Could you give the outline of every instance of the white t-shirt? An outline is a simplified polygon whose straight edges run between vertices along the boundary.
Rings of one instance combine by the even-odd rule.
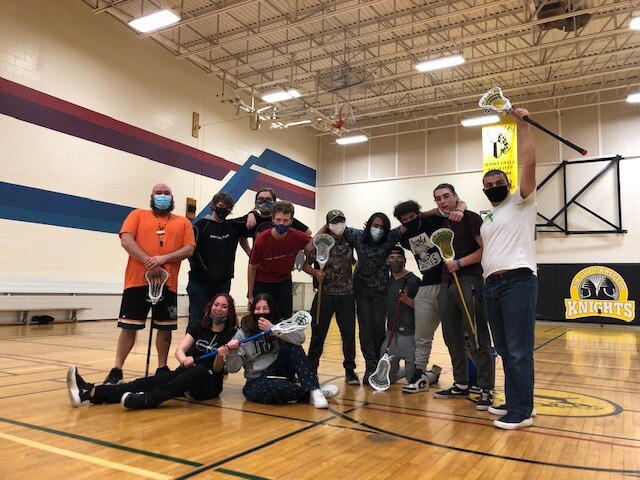
[[[486,217],[482,224],[480,233],[483,241],[483,251],[482,260],[483,274],[485,279],[495,272],[506,270],[512,270],[525,267],[531,269],[536,275],[537,269],[535,255],[535,241],[534,237],[536,216],[535,189],[525,200],[521,196],[519,187],[514,193],[510,195],[499,205],[494,208]]]

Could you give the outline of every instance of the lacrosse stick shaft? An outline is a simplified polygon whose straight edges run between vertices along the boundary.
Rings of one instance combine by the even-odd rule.
[[[145,377],[148,377],[149,373],[150,359],[151,348],[152,344],[153,330],[153,322],[151,323],[148,344],[146,360],[145,375]]]
[[[390,334],[389,339],[386,346],[385,353],[387,353],[388,354],[392,341],[394,334],[399,314],[399,310],[402,302],[401,303],[402,290],[401,292],[396,305],[395,311]],[[405,282],[405,288],[406,286],[406,280]]]
[[[263,336],[265,336],[271,333],[273,329],[270,329],[257,333],[239,341],[239,344],[243,344],[254,340]],[[194,361],[198,362],[210,358],[217,355],[219,349],[215,349],[208,353],[201,356]]]
[[[319,325],[321,306],[321,302],[322,288],[323,282],[319,281],[317,298],[316,313],[316,325]]]
[[[476,335],[476,330],[472,321],[470,313],[467,306],[465,298],[463,294],[462,289],[457,276],[456,272],[452,272],[456,285],[459,294],[464,308],[467,319],[468,319],[469,325],[473,334]]]
[[[555,133],[533,120],[527,115],[522,118],[532,125],[551,136],[578,152],[583,156],[587,155],[587,150],[586,150],[567,140]]]
[[[475,285],[471,284],[472,299],[473,319],[473,324],[475,329],[474,334],[474,340],[477,352],[481,352],[481,348],[479,342],[478,332],[477,317],[476,295],[476,291],[474,286]]]

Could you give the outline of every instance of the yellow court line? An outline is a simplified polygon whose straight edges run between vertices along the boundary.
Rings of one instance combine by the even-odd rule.
[[[161,480],[169,480],[174,477],[118,463],[78,453],[29,440],[23,438],[0,432],[0,438],[23,444],[27,446],[39,449],[61,455],[96,464],[102,466],[138,475],[143,477]]]

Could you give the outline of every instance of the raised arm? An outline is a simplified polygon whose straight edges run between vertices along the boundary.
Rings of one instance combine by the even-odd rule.
[[[530,194],[534,192],[536,187],[536,157],[533,139],[529,124],[522,118],[530,114],[526,109],[516,108],[510,112],[518,126],[518,155],[523,165],[520,183],[520,190],[522,198],[527,198]]]

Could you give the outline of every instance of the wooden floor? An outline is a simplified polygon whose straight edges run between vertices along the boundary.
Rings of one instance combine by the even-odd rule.
[[[536,408],[538,415],[532,428],[509,432],[493,428],[491,414],[477,411],[468,399],[435,400],[432,391],[414,395],[401,394],[401,385],[395,385],[386,393],[375,393],[369,388],[348,386],[344,383],[339,335],[332,326],[320,370],[320,381],[337,383],[343,391],[322,411],[309,405],[265,406],[244,401],[241,391],[244,380],[240,374],[229,375],[220,399],[195,404],[183,399],[173,400],[154,410],[126,411],[119,405],[70,407],[65,385],[66,366],[75,363],[88,381],[101,382],[112,365],[118,329],[112,321],[83,323],[0,327],[0,479],[44,478],[49,479],[208,478],[294,478],[371,479],[375,478],[556,479],[611,479],[640,476],[640,386],[639,330],[542,324],[536,329]],[[125,379],[143,375],[147,335],[145,330],[125,366]],[[431,360],[443,367],[440,386],[449,387],[452,380],[450,363],[439,329]],[[502,398],[502,369],[498,360],[497,398]]]

